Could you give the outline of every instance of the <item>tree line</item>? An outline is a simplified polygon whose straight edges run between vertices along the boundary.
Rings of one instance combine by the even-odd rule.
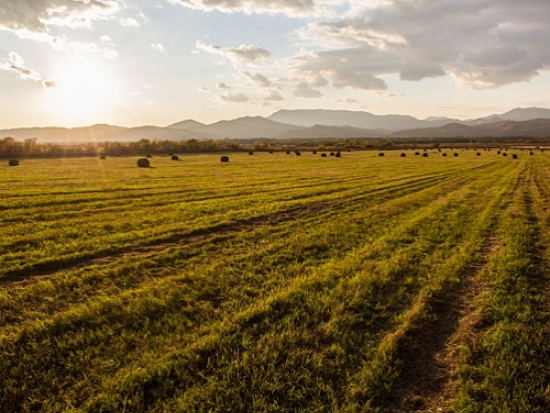
[[[29,138],[19,141],[11,137],[0,138],[0,157],[57,157],[80,156],[143,156],[148,155],[220,152],[249,151],[312,150],[347,150],[419,148],[435,148],[449,146],[481,146],[496,147],[504,145],[550,145],[550,138],[515,137],[453,138],[394,138],[390,139],[382,138],[325,138],[280,140],[263,138],[249,139],[197,140],[198,139],[176,140],[142,139],[138,141],[124,142],[111,141],[99,142],[67,143],[40,143],[37,138]]]

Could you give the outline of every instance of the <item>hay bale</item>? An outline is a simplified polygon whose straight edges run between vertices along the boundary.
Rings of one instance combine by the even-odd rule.
[[[341,152],[339,151],[335,153],[335,157],[340,158],[341,156]]]
[[[297,151],[295,153],[296,156],[301,156],[301,152]]]
[[[273,150],[271,150],[270,149],[269,154],[273,154]]]
[[[428,153],[423,153],[423,157],[428,157]]]
[[[503,156],[507,156],[507,153],[505,152],[504,151]]]
[[[290,153],[290,151],[286,151],[286,154],[289,155]]]
[[[529,153],[530,157],[531,156],[535,154],[532,152]]]
[[[10,159],[8,163],[10,167],[11,166],[19,166],[19,160],[15,159]]]
[[[381,151],[378,155],[379,157],[383,157],[384,155],[383,151],[382,153]]]
[[[326,153],[322,153],[321,156],[322,157],[327,157],[327,154]]]
[[[406,153],[401,153],[400,156],[402,157],[406,157]]]
[[[516,154],[512,154],[512,158],[514,159],[518,159],[518,155]]]
[[[312,152],[313,155],[316,155],[317,153],[316,149],[315,151],[314,149]]]
[[[447,156],[447,153],[442,153],[442,156],[445,157]]]
[[[334,156],[336,154],[334,152],[330,152],[330,156]]]
[[[499,154],[500,156],[501,152],[500,150],[496,152],[498,153],[496,154]]]
[[[150,167],[150,163],[148,159],[146,158],[139,158],[137,161],[137,166],[139,167],[146,168]]]
[[[104,154],[100,154],[99,158],[103,160],[107,159],[106,158],[106,155]]]
[[[414,156],[415,155],[420,155],[420,153],[419,152],[415,152]]]
[[[255,153],[253,151],[249,151],[248,154],[248,155],[252,155]]]
[[[459,154],[455,152],[454,154],[453,152],[453,156],[455,157],[458,157],[459,155]]]
[[[180,160],[178,159],[180,158],[176,155],[172,155],[171,158],[171,160],[176,161]]]
[[[220,158],[220,162],[229,162],[229,157],[224,155],[225,156],[221,156]]]
[[[152,155],[151,154],[147,154],[146,157],[147,158],[152,158]]]
[[[481,154],[482,153],[478,152],[477,151],[476,156],[481,156]]]

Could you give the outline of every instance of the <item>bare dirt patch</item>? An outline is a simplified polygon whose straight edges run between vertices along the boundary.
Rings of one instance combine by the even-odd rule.
[[[473,303],[486,287],[480,276],[488,261],[488,257],[501,247],[494,235],[485,238],[477,259],[462,271],[461,282],[433,297],[428,301],[430,317],[409,333],[400,345],[397,357],[402,360],[401,373],[395,383],[392,395],[386,406],[386,411],[395,413],[410,412],[446,412],[455,392],[453,383],[456,372],[455,355],[457,344],[457,338],[473,335],[482,318],[475,312]]]

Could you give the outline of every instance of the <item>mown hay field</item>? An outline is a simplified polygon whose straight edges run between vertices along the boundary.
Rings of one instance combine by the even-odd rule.
[[[454,156],[428,150],[428,157],[400,151],[344,153],[338,158],[303,151],[301,157],[280,153],[230,154],[230,161],[221,163],[219,155],[180,156],[176,163],[170,156],[150,158],[151,168],[137,168],[137,158],[22,159],[18,167],[0,166],[0,387],[0,412],[531,412],[547,412],[550,401],[550,313],[548,249],[550,242],[550,160],[545,153],[518,152],[518,160],[486,150],[478,157],[472,149]]]

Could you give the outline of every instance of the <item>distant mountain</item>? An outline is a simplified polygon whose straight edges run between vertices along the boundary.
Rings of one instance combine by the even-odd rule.
[[[366,112],[338,110],[281,110],[266,118],[260,117],[245,117],[205,124],[189,119],[163,127],[155,126],[143,126],[131,128],[101,124],[76,128],[47,127],[43,128],[24,128],[0,130],[0,138],[10,136],[18,140],[36,138],[41,142],[92,142],[115,141],[135,141],[143,139],[178,140],[185,139],[219,139],[228,138],[235,139],[274,138],[285,139],[306,138],[389,137],[430,137],[529,136],[549,136],[550,109],[531,107],[533,108],[517,108],[502,114],[494,114],[486,117],[464,121],[441,117],[429,117],[424,120],[405,115],[376,115]]]
[[[0,137],[5,137],[9,136],[18,140],[23,140],[29,138],[36,138],[42,142],[84,142],[98,141],[98,137],[103,135],[122,131],[128,129],[123,127],[101,124],[84,127],[71,128],[53,127],[46,127],[24,128],[0,130]]]
[[[288,123],[308,127],[315,125],[348,126],[365,129],[383,129],[392,130],[433,126],[439,126],[450,121],[448,120],[443,120],[423,121],[408,115],[375,115],[368,112],[336,110],[281,110],[266,118],[277,122]]]
[[[350,126],[337,126],[315,125],[310,127],[290,130],[274,136],[278,139],[293,139],[302,138],[306,139],[321,138],[359,138],[378,137],[386,135],[388,131],[382,130],[371,130],[359,128],[355,128]]]
[[[250,138],[265,137],[269,138],[292,129],[297,129],[299,126],[292,124],[281,123],[261,117],[244,117],[228,121],[222,121],[196,128],[195,130],[208,135],[213,135],[230,138],[241,138],[246,139]]]
[[[497,137],[520,136],[539,137],[550,137],[550,119],[534,119],[520,122],[512,121],[502,121],[494,122],[478,125],[468,125],[457,123],[452,123],[438,127],[403,130],[391,133],[386,137],[400,137],[404,138],[411,137],[440,137],[444,138],[459,137],[484,137],[488,136]]]
[[[221,138],[218,136],[213,136],[196,131],[176,128],[166,128],[155,126],[140,126],[142,127],[129,128],[115,132],[101,135],[99,137],[99,141],[138,141],[143,139],[147,139],[151,140],[155,139],[164,140],[185,140],[194,139],[203,140],[212,138],[213,139]]]
[[[486,117],[490,119],[498,118],[501,120],[515,121],[519,122],[524,121],[535,119],[546,118],[550,118],[550,109],[541,108],[533,107],[528,108],[516,108],[502,114],[496,114]],[[484,117],[479,119],[485,119]]]
[[[199,128],[206,126],[205,124],[198,122],[194,120],[187,120],[179,122],[167,126],[167,128],[178,129],[187,129],[191,130]]]

